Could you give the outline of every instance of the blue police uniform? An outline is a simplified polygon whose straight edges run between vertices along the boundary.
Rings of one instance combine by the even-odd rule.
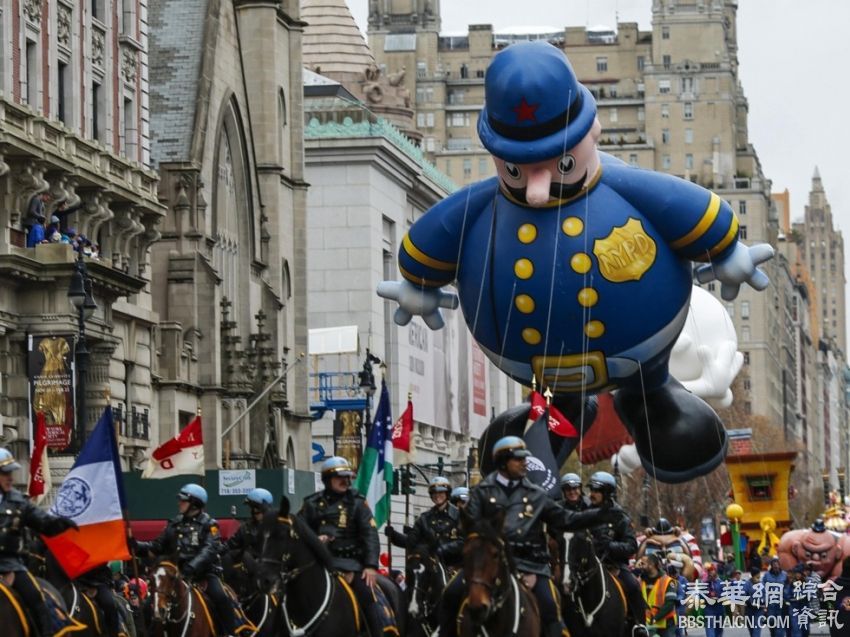
[[[709,604],[705,608],[705,631],[706,637],[722,637],[724,630],[722,626],[723,619],[726,614],[726,607],[720,601],[722,596],[723,588],[723,581],[718,578],[707,582],[708,586],[708,590],[707,597],[715,603]]]
[[[751,579],[744,581],[744,594],[747,600],[745,608],[745,616],[748,622],[748,629],[750,637],[761,637],[761,627],[759,623],[765,621],[759,618],[765,617],[765,610],[764,606],[765,598],[763,592],[759,596],[755,596],[756,586]]]
[[[782,599],[781,603],[776,599],[770,599],[771,603],[767,604],[767,616],[775,618],[783,618],[780,623],[778,619],[771,621],[778,622],[775,628],[770,629],[771,637],[785,637],[786,633],[785,623],[786,621],[786,607],[790,597],[791,590],[787,574],[782,570],[776,575],[769,570],[762,575],[762,581],[767,589],[769,584],[774,587],[781,586],[782,594]]]

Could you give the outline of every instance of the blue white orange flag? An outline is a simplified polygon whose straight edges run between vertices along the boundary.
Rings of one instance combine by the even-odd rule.
[[[391,415],[389,394],[385,381],[382,381],[382,388],[378,407],[376,411],[356,479],[355,488],[366,497],[368,503],[373,512],[376,524],[379,528],[389,519],[391,494],[394,476],[393,471],[393,423]]]
[[[131,558],[127,545],[127,530],[123,512],[126,507],[122,475],[119,462],[117,442],[111,407],[107,407],[81,451],[74,465],[65,478],[57,494],[51,513],[71,518],[79,527],[79,531],[69,530],[53,537],[43,539],[69,578],[74,579],[84,572],[113,560],[127,560]]]

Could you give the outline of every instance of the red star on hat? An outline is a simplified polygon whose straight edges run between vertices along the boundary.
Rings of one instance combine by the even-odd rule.
[[[519,105],[512,109],[517,115],[518,122],[529,121],[536,121],[535,111],[539,108],[540,104],[529,104],[524,97],[523,97]]]

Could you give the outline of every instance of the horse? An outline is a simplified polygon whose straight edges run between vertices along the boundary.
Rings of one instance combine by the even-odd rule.
[[[627,637],[631,635],[633,623],[629,618],[625,593],[621,583],[603,564],[596,555],[591,539],[587,532],[566,533],[566,556],[562,581],[566,598],[572,602],[563,606],[564,620],[571,635],[575,637]]]
[[[29,637],[35,633],[32,619],[22,601],[12,588],[10,581],[2,577],[0,581],[0,624],[3,628],[3,637]],[[51,584],[41,578],[36,578],[44,594],[50,597],[54,605],[67,615],[67,610],[59,593]],[[88,626],[78,622],[74,622],[74,626],[67,629],[69,637],[93,637],[100,634],[99,627]],[[24,573],[15,573],[15,577],[28,576]]]
[[[222,563],[225,574],[225,580],[235,593],[247,618],[253,623],[257,630],[250,637],[272,637],[277,635],[279,608],[277,601],[273,596],[260,590],[257,576],[260,566],[256,559],[248,552],[243,552],[242,561],[234,564],[229,555],[222,555]]]
[[[541,631],[539,612],[536,600],[516,574],[512,558],[502,535],[505,511],[501,509],[492,520],[470,520],[466,515],[462,515],[462,524],[466,538],[463,549],[463,575],[467,588],[467,596],[460,608],[458,615],[458,633],[460,637],[494,636],[515,637],[538,637]]]
[[[430,637],[437,625],[437,612],[442,592],[448,582],[449,576],[447,570],[440,559],[419,547],[407,553],[405,579],[407,583],[406,595],[408,602],[408,634],[412,637]]]
[[[281,599],[282,630],[296,637],[312,635],[319,637],[352,637],[368,630],[351,588],[342,576],[331,573],[332,558],[329,551],[314,532],[297,516],[289,514],[289,500],[283,496],[279,512],[269,512],[264,519],[264,545],[261,559],[260,578],[261,590],[267,593],[280,592]],[[393,606],[399,635],[406,635],[406,614],[399,588],[386,577],[378,576],[379,584]]]
[[[156,568],[153,583],[153,609],[154,617],[153,628],[155,637],[213,637],[216,633],[215,625],[207,601],[199,590],[181,577],[179,569],[174,563],[167,561],[160,561]]]

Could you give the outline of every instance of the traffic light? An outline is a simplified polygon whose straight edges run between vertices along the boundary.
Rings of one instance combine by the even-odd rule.
[[[401,469],[395,469],[393,472],[393,481],[391,491],[391,495],[400,495]]]
[[[413,477],[410,469],[406,467],[402,467],[400,471],[401,471],[401,493],[405,495],[415,494],[415,489],[413,485]]]

